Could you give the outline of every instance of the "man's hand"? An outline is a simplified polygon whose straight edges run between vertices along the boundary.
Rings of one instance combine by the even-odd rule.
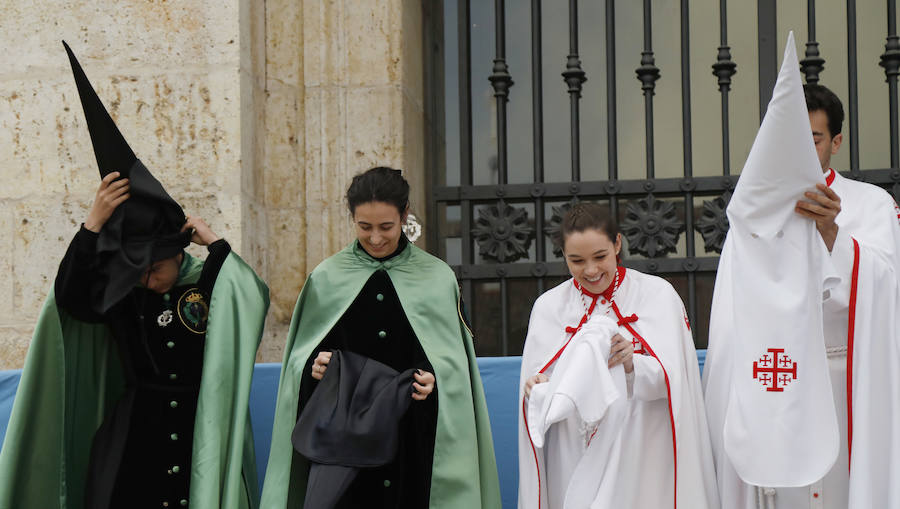
[[[115,180],[120,176],[120,172],[112,172],[103,178],[96,193],[94,202],[84,223],[85,228],[95,233],[99,233],[103,226],[108,220],[116,208],[122,203],[130,197],[129,192],[130,188],[128,179]]]
[[[192,231],[191,241],[199,245],[207,246],[219,240],[219,238],[201,218],[188,216],[186,222],[180,231]]]
[[[833,249],[839,228],[835,220],[841,209],[841,201],[838,195],[829,187],[819,182],[816,186],[819,192],[805,192],[804,196],[813,202],[798,201],[795,208],[795,212],[802,216],[815,221],[818,230],[829,252]]]

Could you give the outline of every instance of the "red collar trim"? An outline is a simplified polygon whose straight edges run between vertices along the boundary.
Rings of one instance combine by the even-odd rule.
[[[831,186],[834,181],[836,177],[836,175],[835,171],[831,168],[829,168],[829,173],[826,177],[826,182],[829,187]]]
[[[616,289],[620,287],[624,279],[626,271],[626,267],[619,266],[617,268],[618,276],[615,287],[610,286],[600,294],[596,294],[588,290],[579,284],[577,280],[573,278],[573,285],[585,295],[595,300],[599,297],[602,297],[607,300],[611,300],[613,294]]]

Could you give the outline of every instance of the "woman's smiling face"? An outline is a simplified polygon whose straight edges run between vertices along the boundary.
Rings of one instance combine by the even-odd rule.
[[[406,220],[406,211],[402,215],[396,206],[389,203],[377,201],[372,201],[357,205],[353,213],[353,220],[356,227],[356,235],[360,243],[366,252],[373,257],[378,258],[387,257],[396,251],[402,231],[402,226]]]
[[[621,248],[621,235],[617,235],[614,243],[604,231],[589,228],[581,232],[575,231],[565,236],[563,247],[564,256],[569,271],[579,284],[591,293],[599,294],[606,290],[614,280],[617,267],[617,257]]]

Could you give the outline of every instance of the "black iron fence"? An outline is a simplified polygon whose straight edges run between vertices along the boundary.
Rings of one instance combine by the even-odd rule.
[[[531,306],[536,296],[569,276],[553,240],[562,215],[575,201],[590,200],[606,204],[618,220],[626,241],[624,265],[669,279],[684,299],[699,349],[706,346],[709,310],[718,256],[729,225],[724,211],[737,180],[732,167],[731,97],[734,77],[742,67],[729,46],[727,0],[717,1],[719,44],[705,49],[712,71],[698,76],[691,66],[691,30],[715,30],[714,26],[690,27],[692,2],[685,0],[643,0],[640,19],[616,17],[623,2],[543,2],[539,0],[511,2],[516,12],[509,13],[505,1],[448,0],[426,11],[427,41],[433,51],[425,95],[439,99],[431,105],[430,146],[429,246],[455,268],[472,316],[479,355],[519,355]],[[896,0],[886,1],[887,35],[882,55],[861,55],[866,62],[877,61],[885,76],[884,100],[889,129],[890,168],[861,169],[859,159],[857,16],[855,0],[846,0],[847,121],[845,129],[849,155],[849,176],[886,187],[896,198],[900,193],[900,167],[898,163],[897,80],[900,63],[900,44],[896,31]],[[680,139],[682,175],[657,176],[657,143],[659,112],[653,113],[658,81],[666,78],[657,64],[654,44],[676,44],[680,46],[677,77],[680,81],[680,130],[662,132],[669,142],[674,135]],[[777,11],[776,0],[759,0],[756,5],[757,57],[748,77],[758,76],[759,119],[764,115],[780,62]],[[620,97],[642,93],[644,168],[620,168],[619,147],[636,135],[632,129],[621,138]],[[807,40],[801,69],[808,82],[816,82],[829,62],[816,39],[816,0],[807,1]],[[692,98],[698,98],[691,80],[702,80],[699,107],[719,109],[721,140],[693,140]],[[697,144],[721,150],[721,168],[701,175],[694,175],[694,149]],[[558,158],[548,167],[545,135],[568,136],[567,174],[561,178]],[[676,11],[679,23],[677,40],[654,40],[653,17],[658,9],[666,16]],[[624,60],[617,48],[622,32],[642,31],[642,49]],[[592,47],[578,45],[586,36],[580,29],[579,5],[603,17],[603,25],[590,24]],[[568,50],[555,54],[547,64],[546,36],[561,31],[567,34]],[[593,81],[605,82],[602,100],[583,117],[582,105]],[[551,9],[558,19],[559,9],[567,9],[566,24],[557,21],[553,32],[548,32],[541,9]],[[557,122],[548,129],[545,113],[558,116],[567,95],[568,125]],[[527,82],[527,99],[509,103],[518,79]],[[583,174],[584,139],[591,143],[590,177]],[[621,74],[631,61],[635,79],[627,89],[622,89]],[[605,129],[605,141],[583,131],[585,123]],[[522,67],[511,67],[506,45],[515,47]],[[597,68],[589,76],[581,62],[589,55]],[[510,180],[511,154],[518,160],[516,182]],[[555,69],[556,81],[548,81],[547,65]],[[489,82],[491,98],[481,97]],[[530,175],[523,174],[521,166],[531,166]],[[521,124],[531,123],[529,137]],[[752,138],[741,143],[747,149]],[[867,31],[885,28],[866,26]]]

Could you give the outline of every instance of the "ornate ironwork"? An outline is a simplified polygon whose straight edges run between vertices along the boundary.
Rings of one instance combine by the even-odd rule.
[[[732,195],[731,191],[726,191],[724,194],[711,200],[703,201],[703,211],[700,218],[696,222],[695,226],[700,233],[704,240],[704,247],[706,252],[712,252],[721,253],[723,246],[729,227],[729,223],[726,212],[727,207]]]
[[[879,65],[885,69],[886,81],[888,85],[888,90],[890,137],[891,168],[898,168],[900,164],[900,144],[898,144],[898,131],[900,131],[900,120],[898,120],[898,74],[900,74],[900,39],[897,34],[897,25],[896,0],[888,0],[887,7],[888,32],[886,37],[885,52],[881,55]]]
[[[824,71],[825,60],[820,55],[818,47],[819,42],[811,40],[806,43],[805,57],[800,60],[800,67],[805,76],[807,83],[815,84],[819,82],[819,74]]]
[[[430,168],[437,173],[429,198],[429,247],[454,264],[466,303],[487,298],[496,299],[499,310],[491,310],[491,318],[478,320],[478,307],[472,309],[480,328],[479,352],[484,355],[515,354],[521,346],[522,309],[535,297],[568,273],[559,248],[545,245],[558,236],[563,214],[579,199],[607,203],[614,217],[619,217],[631,252],[649,256],[630,256],[624,262],[628,267],[670,278],[684,298],[689,317],[697,324],[697,348],[704,348],[710,289],[728,226],[725,208],[738,176],[731,176],[729,99],[737,68],[727,35],[727,21],[746,23],[726,14],[728,0],[718,0],[720,40],[704,51],[718,51],[708,70],[718,83],[704,95],[691,94],[690,42],[697,27],[690,26],[689,0],[672,2],[680,6],[680,101],[669,99],[681,104],[682,127],[674,135],[682,137],[683,173],[655,177],[654,113],[655,85],[662,75],[655,63],[651,16],[657,2],[643,0],[643,25],[631,17],[625,26],[615,12],[616,0],[592,2],[589,16],[579,16],[577,0],[553,4],[557,9],[569,6],[569,25],[543,25],[541,11],[548,5],[540,0],[519,2],[517,14],[531,6],[530,24],[517,24],[506,39],[506,0],[488,1],[495,9],[466,0],[449,0],[448,7],[426,1],[433,37],[445,37],[443,43],[425,45],[435,49],[433,61],[444,63],[426,70],[427,111],[447,113],[443,128],[431,131]],[[846,143],[850,146],[852,175],[883,187],[900,201],[900,148],[896,101],[900,64],[900,39],[896,34],[896,0],[888,0],[888,27],[881,63],[888,81],[891,165],[882,169],[860,169],[856,150],[857,72],[873,72],[857,64],[855,0],[847,0],[847,48],[848,74]],[[633,37],[643,29],[643,45],[625,59],[640,59],[626,94],[641,88],[644,110],[646,176],[629,161],[629,171],[619,175],[617,119],[624,113],[617,99],[617,70],[622,68],[616,57],[623,30]],[[756,45],[752,88],[758,87],[760,120],[767,107],[778,70],[776,0],[759,0],[756,11],[757,41],[742,43],[744,51]],[[708,103],[716,92],[721,96],[721,172],[693,174],[691,99]],[[545,178],[544,169],[567,164],[557,146],[545,163],[545,117],[552,110],[555,119],[565,118],[564,105],[569,102],[569,132],[571,141],[572,178]],[[604,88],[593,92],[584,80],[589,62],[604,62],[596,44],[578,49],[578,23],[598,29],[596,16],[605,4]],[[591,152],[592,177],[580,173],[581,115],[589,115],[593,126],[605,115],[606,134],[605,165]],[[534,179],[523,178],[523,167],[510,182],[506,175],[508,138],[514,135],[509,122],[531,116],[531,136],[521,136],[530,126],[516,126],[516,164],[533,155]],[[530,80],[528,97],[511,103],[513,53],[506,59],[505,44],[515,45],[517,59],[525,58]],[[479,106],[472,96],[489,80],[496,121],[489,130],[474,129],[473,110]],[[809,82],[815,82],[825,67],[819,53],[833,38],[818,43],[814,30],[809,30],[803,70]],[[543,87],[544,58],[561,66],[563,86]],[[592,94],[595,107],[605,94],[606,109],[580,109],[580,97]],[[493,46],[479,39],[491,30],[481,31],[476,45],[472,28],[493,26]],[[566,49],[542,44],[551,35],[556,42],[569,37]],[[815,0],[808,0],[809,26],[815,29]],[[496,156],[484,162],[484,143]],[[697,230],[705,243],[704,252],[694,240]],[[677,116],[669,104],[666,122]],[[863,55],[875,63],[881,53]],[[454,146],[457,153],[439,161]],[[658,15],[677,16],[670,8]],[[454,24],[438,30],[445,19]],[[530,35],[530,61],[526,53]]]
[[[514,84],[509,71],[508,66],[504,58],[498,58],[493,61],[492,73],[488,78],[494,90],[494,96],[499,100],[508,101],[509,90]]]
[[[731,82],[731,78],[736,72],[737,64],[731,60],[730,46],[720,46],[718,49],[717,62],[712,65],[713,70],[712,74],[718,78],[719,91],[724,92],[730,90]]]
[[[586,75],[581,66],[581,61],[578,52],[578,45],[577,0],[570,0],[569,5],[569,26],[570,46],[567,58],[566,70],[561,74],[568,86],[568,92],[578,98],[581,97],[582,84],[587,80]]]
[[[579,97],[581,96],[582,84],[587,80],[585,71],[582,69],[580,60],[578,54],[568,54],[567,59],[566,70],[561,74],[568,86],[568,92]]]
[[[900,38],[896,35],[887,36],[887,41],[885,45],[885,51],[880,57],[879,65],[885,69],[885,74],[888,79],[893,76],[898,76],[900,73]]]
[[[528,221],[528,214],[525,208],[512,206],[501,200],[494,205],[484,207],[479,210],[479,216],[472,230],[472,234],[479,246],[481,257],[503,263],[511,262],[528,256],[528,250],[532,238],[533,230]]]
[[[660,77],[660,69],[655,66],[654,51],[642,51],[641,66],[636,69],[637,78],[642,84],[642,90],[651,94],[655,93],[655,83]]]
[[[677,216],[674,204],[669,202],[656,199],[651,193],[644,198],[629,202],[626,207],[626,213],[621,225],[622,231],[628,240],[629,252],[636,253],[652,258],[676,251],[676,244],[679,234],[685,230],[685,225]]]
[[[562,249],[561,228],[562,219],[567,212],[576,204],[580,201],[577,197],[573,197],[570,201],[563,203],[558,206],[551,206],[552,213],[550,219],[545,227],[543,233],[553,242],[553,254],[558,257],[563,257]]]

